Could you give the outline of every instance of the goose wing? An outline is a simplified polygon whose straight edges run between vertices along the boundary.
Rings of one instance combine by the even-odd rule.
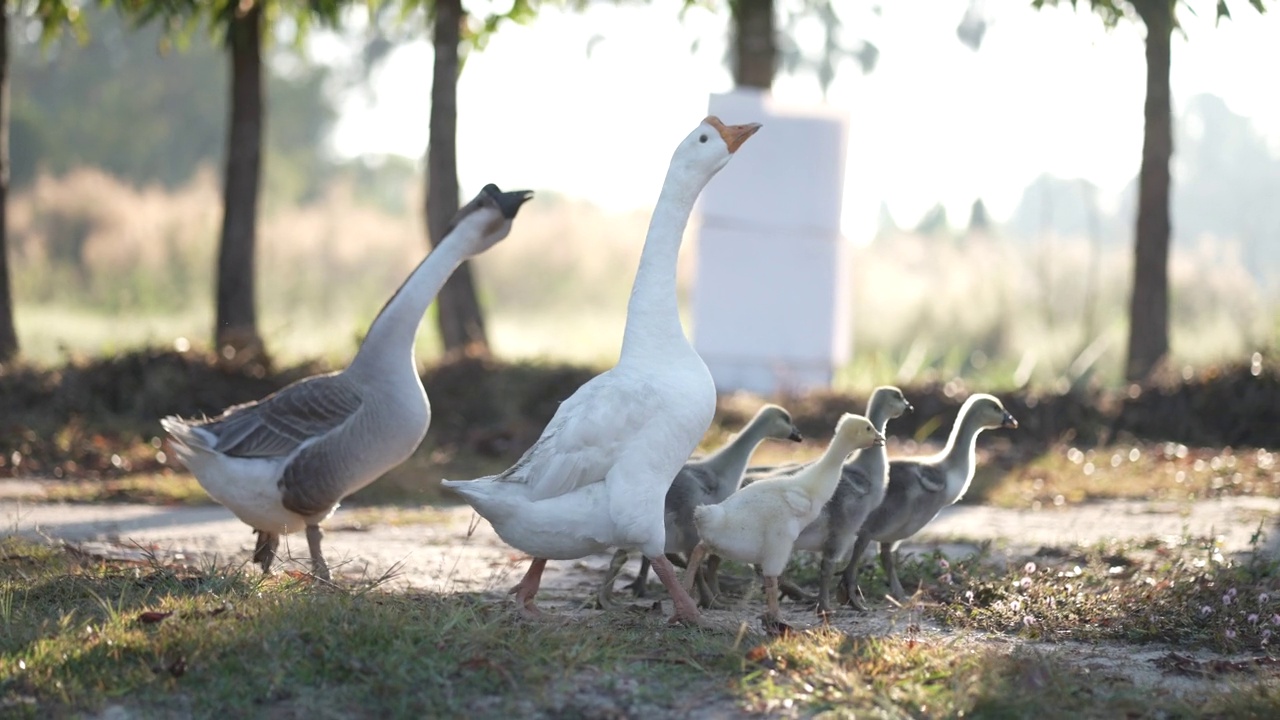
[[[530,499],[535,501],[562,495],[584,485],[602,481],[632,437],[638,432],[653,413],[650,407],[654,394],[642,388],[624,388],[609,382],[607,374],[592,379],[561,405],[539,438],[514,465],[495,479],[504,482],[521,482],[528,486]]]
[[[358,387],[337,373],[303,379],[261,400],[229,408],[221,415],[198,425],[200,429],[217,438],[215,451],[232,457],[251,458],[289,457],[305,444],[329,434],[348,422],[361,406],[363,401]]]

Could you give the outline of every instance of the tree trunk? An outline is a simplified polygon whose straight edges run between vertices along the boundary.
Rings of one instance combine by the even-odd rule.
[[[777,65],[777,47],[775,33],[774,0],[737,0],[730,3],[732,19],[733,67],[735,87],[753,87],[767,90],[771,88]]]
[[[251,7],[235,16],[230,25],[227,39],[231,63],[231,112],[224,182],[224,216],[220,239],[216,300],[215,344],[224,359],[235,360],[237,365],[261,357],[263,349],[256,322],[255,276],[256,215],[261,162],[264,118],[261,47],[263,1],[258,0]]]
[[[9,279],[10,275],[7,258],[7,197],[9,177],[9,99],[8,8],[6,3],[0,6],[0,364],[15,358],[18,351],[18,342],[15,330],[12,295]]]
[[[1170,162],[1173,150],[1170,80],[1172,17],[1172,3],[1168,0],[1135,0],[1134,5],[1147,27],[1146,50],[1147,69],[1143,151],[1139,182],[1139,197],[1136,230],[1134,277],[1130,311],[1130,327],[1126,379],[1136,382],[1146,379],[1169,351],[1168,257],[1171,230],[1169,209],[1170,179]]]
[[[433,247],[441,241],[449,224],[459,208],[456,141],[457,109],[457,84],[460,71],[459,53],[460,31],[463,14],[461,0],[436,0],[433,35],[434,60],[427,156],[427,177],[425,207],[429,241]],[[487,355],[489,351],[484,320],[477,298],[469,262],[463,263],[444,285],[437,299],[438,327],[446,352]]]

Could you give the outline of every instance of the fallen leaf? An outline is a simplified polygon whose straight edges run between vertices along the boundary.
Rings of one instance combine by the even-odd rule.
[[[151,611],[141,613],[138,617],[138,622],[145,624],[149,624],[158,623],[173,615],[172,611],[163,612]]]

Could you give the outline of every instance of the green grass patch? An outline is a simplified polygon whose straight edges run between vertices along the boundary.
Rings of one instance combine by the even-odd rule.
[[[142,503],[160,505],[175,505],[196,506],[216,504],[191,475],[174,473],[161,473],[130,476],[98,480],[54,481],[41,484],[41,499],[59,502],[86,503]]]
[[[1262,653],[1274,657],[1280,637],[1280,561],[1255,552],[1239,559],[1223,556],[1211,538],[1184,538],[1175,542],[1155,541],[1101,544],[1078,550],[1043,548],[1034,556],[999,567],[979,555],[960,561],[947,561],[936,555],[933,570],[923,589],[929,614],[951,628],[1014,634],[1028,639],[1168,643],[1181,647],[1198,647],[1226,653]]]
[[[1095,500],[1128,499],[1191,501],[1226,496],[1251,495],[1280,498],[1280,457],[1266,449],[1192,448],[1176,443],[1154,443],[1082,449],[1062,444],[1056,445],[1040,456],[1007,472],[979,473],[975,479],[970,495],[994,505],[1015,508],[1036,508]]]
[[[10,537],[0,541],[0,714],[10,717],[62,717],[118,705],[146,716],[492,716],[641,717],[746,711],[809,717],[1030,717],[1122,717],[1265,716],[1277,703],[1277,690],[1264,682],[1222,683],[1192,697],[1154,693],[1124,677],[1093,673],[1037,643],[992,643],[973,633],[923,633],[915,623],[887,637],[862,637],[827,626],[770,639],[750,628],[668,628],[663,613],[581,613],[539,623],[519,620],[505,601],[482,595],[390,592],[378,578],[343,586],[320,584],[299,573],[266,577],[224,568],[166,567],[154,562],[109,561]],[[899,617],[922,619],[919,609]]]

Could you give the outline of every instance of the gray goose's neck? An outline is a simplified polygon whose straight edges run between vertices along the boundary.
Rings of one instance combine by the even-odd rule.
[[[385,305],[374,320],[347,372],[367,375],[385,380],[389,373],[403,372],[406,368],[417,378],[414,347],[418,330],[426,311],[452,273],[466,257],[462,238],[446,236],[443,241],[420,262]]]
[[[980,419],[968,411],[969,407],[965,407],[953,427],[947,443],[942,452],[940,466],[945,472],[947,480],[946,491],[948,504],[953,503],[963,496],[972,480],[976,462],[976,437],[984,429]]]
[[[716,495],[722,500],[736,490],[740,485],[747,465],[754,450],[767,436],[762,422],[754,420],[726,444],[705,458],[700,463],[714,474],[718,483]]]
[[[853,465],[865,471],[869,477],[887,479],[886,473],[888,465],[887,446],[882,444],[860,450],[848,464]],[[877,431],[884,435],[887,423],[891,419],[888,403],[882,396],[873,395],[868,405],[867,417]]]

